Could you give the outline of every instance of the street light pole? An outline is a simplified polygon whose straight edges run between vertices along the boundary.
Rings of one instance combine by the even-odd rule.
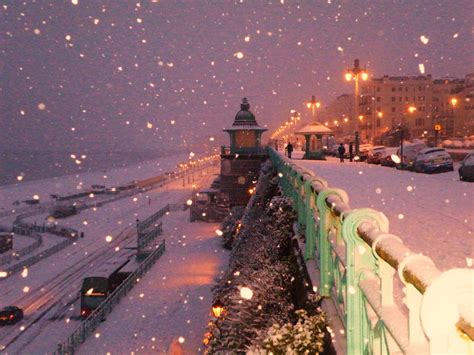
[[[312,114],[313,120],[314,122],[318,122],[316,120],[316,109],[320,107],[321,103],[316,100],[314,95],[312,95],[312,97],[310,101],[306,104],[308,109],[310,109],[312,110]]]
[[[355,106],[354,111],[355,133],[355,154],[358,155],[359,153],[360,138],[359,135],[359,124],[358,120],[359,116],[359,78],[365,81],[368,79],[368,72],[364,69],[360,68],[360,64],[359,59],[354,59],[354,66],[352,69],[348,69],[345,75],[346,82],[347,81],[355,80]]]
[[[399,169],[403,170],[404,169],[403,162],[403,156],[404,158],[403,152],[403,148],[404,134],[404,130],[403,126],[400,126],[401,131],[400,134],[400,152],[401,168]]]
[[[456,106],[458,102],[457,98],[453,97],[450,101],[452,106],[452,112],[453,126],[452,124],[453,130],[453,137],[456,137],[456,129],[455,110]]]

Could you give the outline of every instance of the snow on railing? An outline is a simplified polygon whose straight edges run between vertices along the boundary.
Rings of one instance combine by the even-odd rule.
[[[59,355],[74,354],[75,350],[83,343],[84,343],[88,336],[102,323],[105,318],[120,301],[134,286],[141,278],[165,252],[165,241],[163,241],[148,257],[141,262],[137,269],[124,280],[117,289],[116,289],[101,303],[97,309],[93,311],[65,341],[57,345],[57,349],[53,355]]]
[[[452,269],[442,273],[429,257],[414,253],[405,246],[400,238],[389,233],[388,219],[380,212],[369,208],[351,209],[347,193],[343,189],[330,188],[327,182],[268,147],[270,157],[277,170],[281,187],[285,195],[291,198],[297,211],[299,224],[303,226],[305,233],[305,259],[315,259],[320,271],[319,291],[322,296],[331,298],[345,328],[347,354],[379,353],[384,354],[397,353],[436,354],[473,353],[473,323],[474,269]],[[395,272],[404,286],[405,298],[402,305],[394,298]]]

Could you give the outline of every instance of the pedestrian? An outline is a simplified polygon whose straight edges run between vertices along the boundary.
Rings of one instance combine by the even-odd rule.
[[[354,143],[350,142],[349,147],[349,157],[351,163],[353,160],[353,144]]]
[[[338,151],[340,159],[340,162],[344,162],[344,158],[345,150],[343,143],[340,143],[339,148],[338,146]]]
[[[293,146],[290,141],[287,146],[288,156],[289,159],[291,159],[292,154],[293,150]]]

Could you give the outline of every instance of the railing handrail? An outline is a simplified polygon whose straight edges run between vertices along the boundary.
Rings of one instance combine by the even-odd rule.
[[[457,304],[466,298],[474,299],[474,270],[466,269],[453,269],[442,273],[430,258],[413,252],[405,246],[402,240],[388,231],[388,220],[382,213],[371,209],[351,209],[346,191],[330,188],[324,180],[316,176],[313,172],[299,166],[270,147],[268,147],[270,157],[279,172],[280,182],[285,195],[291,197],[298,215],[298,222],[306,227],[306,258],[310,260],[318,251],[320,274],[320,288],[323,296],[336,298],[344,310],[348,351],[350,353],[364,352],[370,337],[370,332],[383,332],[383,328],[388,331],[400,350],[404,352],[419,351],[424,352],[429,345],[430,352],[458,350],[463,341],[458,335],[459,330],[471,341],[470,345],[472,350],[472,317],[466,307],[458,311],[456,307],[444,307],[450,309],[443,315],[449,318],[457,314],[456,324],[437,319],[438,329],[432,327],[433,314],[440,313],[436,301],[442,299],[442,288],[466,287],[461,281],[455,281],[464,275],[471,275],[470,280],[465,280],[470,290],[462,290],[468,294],[457,295],[453,302]],[[407,323],[400,330],[400,319],[394,319],[395,314],[403,318],[404,314],[388,312],[396,307],[393,302],[393,279],[394,271],[398,272],[399,279],[406,285],[408,314]],[[368,304],[375,311],[378,321],[373,329],[361,317],[369,317],[367,308]],[[378,345],[382,352],[387,351],[389,345],[380,343],[380,338]],[[340,269],[331,271],[331,265]],[[371,269],[375,270],[377,274],[371,274]]]

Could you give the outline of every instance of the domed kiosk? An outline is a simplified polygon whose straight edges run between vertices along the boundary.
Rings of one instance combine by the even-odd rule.
[[[317,122],[312,122],[301,129],[294,134],[303,135],[305,138],[305,153],[302,159],[313,160],[325,160],[325,156],[323,146],[323,136],[332,134],[332,130]]]
[[[262,133],[268,130],[259,126],[253,113],[249,111],[250,105],[248,102],[247,98],[243,98],[240,111],[236,115],[232,127],[224,129],[225,132],[229,133],[230,137],[230,154],[259,154],[262,152],[261,143],[261,139]],[[225,153],[224,149],[223,153]]]
[[[259,175],[261,163],[268,158],[268,156],[265,149],[261,147],[261,139],[262,135],[267,129],[259,126],[253,113],[249,111],[250,107],[247,98],[243,98],[240,111],[236,115],[232,126],[223,130],[229,134],[230,138],[230,147],[222,147],[221,158],[221,172],[220,176],[221,184],[220,188],[221,192],[228,195],[230,206],[242,205],[246,205],[251,195],[250,191],[255,185]]]
[[[223,130],[230,135],[230,147],[223,146],[221,152],[221,168],[220,175],[209,188],[200,189],[193,197],[193,202],[190,209],[190,220],[221,221],[226,217],[231,207],[238,206],[244,206],[248,203],[259,176],[261,163],[268,158],[266,149],[261,147],[261,136],[267,129],[259,126],[253,113],[249,111],[250,105],[245,97],[241,105],[241,109],[236,115],[232,126]]]

